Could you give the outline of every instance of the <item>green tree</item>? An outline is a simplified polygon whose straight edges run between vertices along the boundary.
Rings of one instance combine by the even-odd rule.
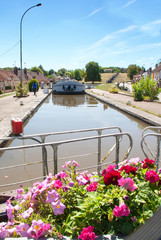
[[[68,70],[66,73],[67,77],[68,75],[72,80],[74,77],[74,71],[72,70]]]
[[[136,75],[140,73],[138,72],[142,69],[138,66],[133,64],[131,65],[129,65],[128,68],[127,75],[130,79],[131,81],[133,79],[133,75]]]
[[[34,67],[31,68],[30,71],[43,74],[43,72],[41,68],[39,67],[34,66]]]
[[[96,82],[97,81],[101,81],[100,69],[98,63],[96,62],[90,62],[85,66],[86,70],[85,77],[85,81],[92,81],[92,83]]]
[[[53,68],[52,70],[51,68],[48,73],[50,75],[52,75],[54,72]]]
[[[67,71],[65,68],[62,68],[58,70],[57,75],[61,76],[65,76]]]
[[[82,80],[83,76],[82,77],[81,70],[80,69],[76,69],[74,72],[74,78],[79,81],[80,80]]]

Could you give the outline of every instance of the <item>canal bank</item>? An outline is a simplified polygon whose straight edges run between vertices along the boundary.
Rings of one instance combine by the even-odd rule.
[[[85,92],[89,95],[96,98],[104,103],[108,104],[113,107],[122,111],[150,125],[157,126],[161,126],[161,103],[160,101],[148,102],[144,102],[134,101],[134,97],[126,95],[121,93],[115,94],[104,91],[97,89],[89,89]]]
[[[12,132],[11,119],[21,119],[23,123],[24,124],[29,118],[39,107],[44,101],[51,93],[51,89],[49,89],[48,93],[44,93],[44,89],[39,89],[35,96],[33,92],[29,92],[27,97],[24,97],[18,98],[13,95],[1,97],[0,100],[0,138],[5,138],[11,135]],[[0,141],[0,145],[3,145],[3,141],[1,139]]]
[[[94,97],[103,102],[108,104],[113,107],[131,115],[151,125],[157,126],[161,126],[161,102],[138,102],[134,101],[133,97],[127,95],[121,94],[114,94],[104,91],[97,89],[89,89],[85,91],[89,95]],[[43,89],[39,89],[36,96],[34,96],[33,92],[29,92],[28,97],[18,98],[14,97],[14,95],[7,96],[0,98],[0,138],[4,138],[9,136],[12,132],[11,123],[11,118],[19,118],[25,123],[29,118],[39,107],[44,101],[51,93],[51,89],[49,89],[49,93],[45,94]],[[2,140],[0,144],[1,145]]]

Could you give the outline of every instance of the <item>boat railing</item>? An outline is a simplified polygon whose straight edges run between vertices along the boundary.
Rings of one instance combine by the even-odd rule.
[[[161,133],[161,126],[150,126],[148,127],[147,127],[143,130],[142,135],[141,144],[141,148],[143,152],[147,159],[152,157],[156,162],[156,166],[158,171],[160,158],[161,156],[160,151]],[[148,143],[148,139],[152,138],[155,139],[155,140],[149,142],[151,143],[149,145]],[[154,141],[156,141],[156,145],[155,143],[153,148],[152,143],[154,143]],[[146,133],[149,131],[156,131],[154,132]]]
[[[127,158],[132,148],[133,143],[130,133],[122,132],[119,127],[105,127],[103,128],[98,128],[78,130],[67,131],[61,132],[57,132],[41,134],[29,135],[16,137],[4,138],[9,141],[9,140],[20,139],[22,140],[27,139],[31,139],[37,142],[33,144],[9,147],[0,148],[0,153],[5,151],[9,151],[26,149],[41,148],[42,150],[42,161],[31,163],[25,163],[17,165],[13,165],[0,168],[0,170],[10,169],[33,164],[42,163],[42,168],[43,172],[42,177],[33,179],[29,179],[24,181],[13,183],[8,184],[0,185],[0,187],[4,187],[21,184],[25,182],[32,182],[38,180],[36,179],[45,178],[49,174],[48,163],[52,161],[53,163],[53,170],[54,174],[58,173],[58,161],[60,160],[58,157],[58,148],[63,145],[77,142],[88,141],[96,139],[97,141],[97,165],[86,167],[85,169],[93,169],[93,168],[97,169],[98,174],[100,175],[101,167],[110,163],[104,163],[105,160],[111,153],[115,148],[115,162],[118,167],[119,162]],[[64,140],[57,141],[45,142],[47,136],[56,135],[67,134],[72,133],[70,134],[85,132],[91,132],[96,131],[98,136],[92,136],[75,138]],[[101,140],[107,138],[114,138],[115,143],[104,157],[102,159],[102,153],[101,151],[102,147]],[[125,154],[124,158],[120,160],[120,143],[123,137],[127,137],[130,145],[127,145],[127,151]],[[49,145],[53,151],[53,155],[52,159],[48,159],[47,154],[48,149],[47,148]],[[105,134],[101,133],[105,130],[115,130],[115,133]],[[40,136],[40,140],[36,138]],[[82,154],[78,156],[84,156]],[[79,171],[84,170],[83,168]],[[117,134],[116,129],[118,132]]]

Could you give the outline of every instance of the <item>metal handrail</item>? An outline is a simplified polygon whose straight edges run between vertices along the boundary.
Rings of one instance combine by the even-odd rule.
[[[118,167],[119,159],[119,152],[120,154],[119,148],[120,144],[120,140],[122,137],[123,136],[127,136],[129,139],[129,145],[128,150],[126,154],[126,156],[128,156],[132,148],[133,143],[130,134],[126,133],[116,133],[101,135],[101,131],[99,131],[103,129],[93,129],[95,130],[99,130],[98,133],[100,135],[96,136],[84,137],[75,139],[65,140],[50,142],[45,143],[45,142],[42,143],[19,146],[9,147],[0,148],[0,152],[3,151],[9,151],[22,149],[42,147],[44,150],[47,146],[51,146],[53,149],[54,172],[55,175],[58,171],[58,147],[63,144],[73,143],[75,142],[86,141],[96,139],[98,139],[98,153],[97,168],[97,172],[100,173],[101,165],[102,167],[101,156],[101,139],[103,138],[110,137],[114,137],[116,142],[116,164]],[[43,158],[43,176],[47,175],[48,173],[48,163],[47,159]],[[20,139],[29,138],[29,136],[28,136],[26,136]],[[73,132],[75,131],[66,131],[66,133]],[[45,135],[47,134],[40,134],[36,136]],[[76,132],[81,132],[84,130],[79,130]],[[102,128],[105,129],[112,129],[110,128]],[[32,134],[32,138],[33,140],[33,136]]]
[[[25,135],[15,136],[4,138],[0,138],[0,141],[8,141],[16,139],[26,139],[39,137],[43,138],[49,136],[69,134],[77,133],[88,132],[95,131],[99,131],[115,129],[119,130],[119,132],[122,132],[121,128],[120,128],[116,126],[112,126],[110,127],[94,128],[88,129],[72,130],[69,131],[69,130],[66,131],[54,132],[39,134]]]
[[[149,130],[157,130],[159,134],[161,131],[161,126],[149,126],[145,128],[142,133],[142,139],[143,137],[144,136],[146,131]],[[145,137],[143,140],[145,145],[153,158],[155,159],[156,158],[156,154],[154,153],[153,152],[150,147],[145,140]],[[144,156],[148,157],[147,154]]]
[[[141,140],[141,147],[143,152],[146,157],[146,158],[150,158],[149,157],[145,151],[144,148],[144,143],[146,147],[147,146],[148,146],[146,142],[145,143],[145,138],[149,137],[150,136],[156,137],[157,139],[157,144],[156,149],[157,151],[155,156],[153,156],[155,161],[156,161],[157,171],[159,167],[160,151],[160,146],[161,138],[161,134],[157,133],[148,133],[144,135],[143,136]]]

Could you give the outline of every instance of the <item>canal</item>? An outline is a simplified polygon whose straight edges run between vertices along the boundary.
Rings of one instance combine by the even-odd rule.
[[[131,116],[109,106],[86,94],[84,95],[55,95],[51,94],[45,101],[33,116],[29,119],[24,128],[24,135],[37,134],[72,130],[98,128],[116,126],[121,128],[123,132],[127,132],[132,136],[133,142],[133,148],[128,158],[136,157],[145,158],[142,152],[140,145],[142,130],[149,125],[132,117]],[[1,168],[16,165],[19,167],[1,170],[1,184],[8,184],[12,182],[17,182],[35,178],[42,176],[42,165],[38,163],[41,159],[42,152],[40,148],[36,149],[13,151],[4,152],[0,158]],[[65,161],[72,160],[78,161],[82,168],[97,164],[97,140],[93,140],[89,142],[81,142],[60,146],[58,154],[59,161],[58,166],[58,170],[61,171],[61,167]],[[65,137],[61,135],[48,137],[47,141],[53,141],[97,135],[90,132],[88,133],[78,133],[74,135],[66,134]],[[102,158],[114,144],[114,139],[102,139]],[[129,143],[128,139],[124,138],[121,143],[120,159],[124,157]],[[31,140],[15,140],[9,145],[12,146],[31,144],[35,142]],[[52,159],[52,150],[49,146],[47,150],[48,155],[48,159]],[[107,162],[115,160],[115,153],[112,153],[108,158]],[[51,161],[49,165],[49,171],[53,171],[53,162]],[[111,130],[109,131],[104,131],[104,134],[117,132],[115,130]],[[21,167],[18,166],[23,163],[27,165]],[[35,163],[33,166],[30,162]],[[12,189],[17,188],[15,185]],[[84,156],[80,156],[83,152]],[[90,155],[86,155],[90,152]]]

